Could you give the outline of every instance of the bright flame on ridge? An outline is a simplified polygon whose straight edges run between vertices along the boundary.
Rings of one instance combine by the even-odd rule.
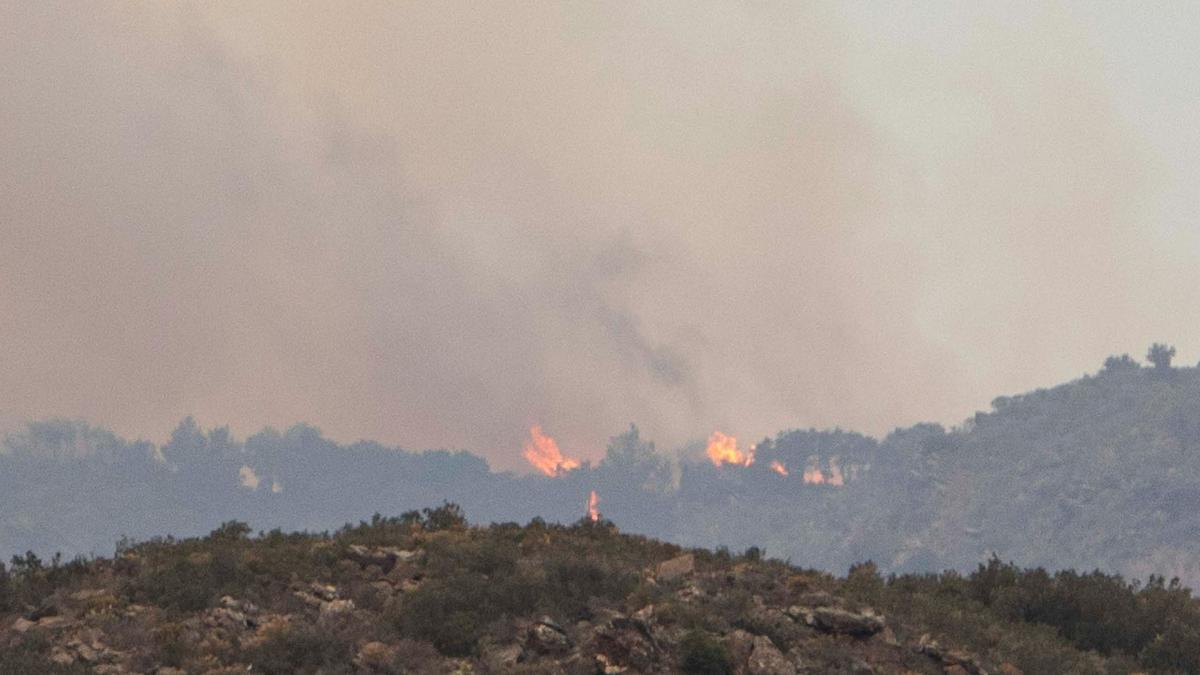
[[[725,434],[719,431],[714,431],[710,438],[705,452],[714,465],[731,464],[742,466],[749,466],[754,462],[753,446],[747,452],[738,451],[736,438]]]
[[[780,475],[785,477],[789,475],[789,471],[783,463],[777,460],[771,462],[770,469]]]
[[[563,456],[555,440],[543,433],[540,425],[533,425],[530,429],[531,440],[525,444],[523,454],[526,460],[539,471],[544,474],[552,477],[561,475],[580,466],[579,460]]]
[[[596,491],[592,490],[589,496],[587,506],[587,514],[590,521],[595,522],[599,521],[601,517],[597,507],[598,507],[599,499]]]

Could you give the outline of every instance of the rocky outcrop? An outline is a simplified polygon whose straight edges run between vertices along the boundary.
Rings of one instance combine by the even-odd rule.
[[[754,636],[752,644],[752,649],[747,662],[747,674],[752,675],[795,675],[797,669],[780,651],[767,636]]]
[[[347,558],[357,563],[364,568],[373,565],[379,567],[383,574],[387,574],[400,562],[416,561],[424,554],[422,550],[407,550],[395,547],[370,547],[362,545],[354,544],[348,547],[346,553]]]
[[[526,644],[527,648],[537,654],[546,655],[564,654],[571,649],[571,641],[566,632],[562,627],[554,622],[548,617],[544,617],[533,624],[527,629]]]
[[[864,638],[874,635],[882,631],[886,625],[884,618],[867,609],[857,613],[834,607],[810,607],[794,606],[787,609],[787,614],[795,619],[826,633]]]
[[[670,559],[659,564],[657,568],[655,577],[657,581],[664,582],[670,581],[681,578],[694,572],[695,566],[695,560],[694,555],[689,553]]]
[[[937,641],[932,639],[928,634],[923,634],[913,648],[915,651],[930,657],[942,665],[948,675],[988,675],[988,673],[974,656],[964,651],[943,648]]]

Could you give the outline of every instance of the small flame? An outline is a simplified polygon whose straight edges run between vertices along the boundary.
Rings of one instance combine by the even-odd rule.
[[[835,458],[830,460],[830,474],[828,480],[828,484],[834,486],[844,486],[844,477],[842,472],[837,463],[837,459]]]
[[[829,460],[829,469],[826,471],[822,471],[816,458],[810,458],[810,463],[803,473],[803,480],[805,484],[821,485],[821,484],[839,487],[845,485],[845,477],[838,463],[838,459],[835,457]]]
[[[754,462],[753,446],[746,452],[738,451],[736,438],[715,430],[709,439],[706,454],[716,467],[725,464],[733,464],[743,466],[749,466]]]
[[[535,425],[530,428],[531,441],[525,444],[523,454],[527,461],[539,471],[548,476],[552,477],[561,475],[579,467],[580,463],[577,459],[564,457],[554,439],[544,434],[539,425]]]
[[[597,507],[598,507],[599,499],[595,490],[592,490],[588,498],[587,509],[588,517],[591,522],[596,522],[600,520],[600,514]]]
[[[803,482],[806,484],[821,484],[825,483],[825,477],[819,468],[815,467],[807,467],[803,473]]]
[[[789,472],[785,465],[779,461],[771,461],[770,469],[780,475],[785,477],[789,475]]]

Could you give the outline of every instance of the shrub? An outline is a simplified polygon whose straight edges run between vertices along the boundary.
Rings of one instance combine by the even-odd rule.
[[[13,593],[11,577],[3,563],[0,563],[0,613],[9,611],[13,606]]]
[[[715,639],[700,631],[692,631],[686,635],[681,643],[681,667],[684,672],[700,675],[732,675],[734,671],[732,658],[727,648]]]
[[[269,674],[289,675],[295,673],[323,670],[334,671],[350,662],[353,657],[352,645],[340,640],[335,633],[310,624],[297,624],[272,633],[263,641],[246,652],[253,670]]]
[[[459,505],[446,501],[442,506],[432,509],[427,508],[423,510],[425,530],[433,531],[460,529],[466,528],[467,523],[465,513]]]

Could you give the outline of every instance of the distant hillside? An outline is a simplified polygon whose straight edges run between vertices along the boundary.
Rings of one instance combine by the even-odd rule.
[[[398,513],[447,499],[460,504],[480,522],[528,521],[573,522],[584,513],[589,495],[595,491],[601,513],[624,530],[692,546],[756,547],[808,567],[840,572],[857,562],[872,560],[885,572],[965,570],[994,553],[1022,565],[1107,570],[1138,578],[1158,574],[1200,584],[1200,370],[1171,367],[1167,349],[1159,347],[1154,367],[1143,367],[1128,357],[1110,358],[1099,372],[1060,386],[995,400],[992,407],[950,430],[929,423],[897,430],[881,440],[842,430],[791,430],[742,448],[719,434],[713,462],[693,452],[664,453],[632,429],[612,439],[606,457],[597,464],[563,464],[556,476],[494,473],[482,458],[465,452],[411,452],[367,442],[339,446],[306,424],[235,440],[226,429],[202,429],[189,417],[163,446],[128,441],[81,422],[57,420],[34,423],[6,440],[0,458],[0,554],[108,553],[123,535],[136,540],[162,533],[197,536],[230,519],[245,519],[254,529],[329,530],[376,513]]]
[[[830,673],[961,674],[1195,672],[1200,668],[1200,603],[1185,590],[1154,580],[1143,588],[1106,575],[1024,571],[994,560],[970,573],[882,578],[873,565],[857,566],[843,579],[762,558],[761,551],[691,550],[619,532],[611,523],[584,519],[570,526],[533,523],[468,527],[458,506],[448,505],[345,527],[331,536],[271,532],[251,538],[247,525],[229,521],[204,538],[154,541],[123,548],[115,558],[65,563],[23,556],[0,576],[0,675],[35,673],[371,673],[673,673],[775,675]]]

